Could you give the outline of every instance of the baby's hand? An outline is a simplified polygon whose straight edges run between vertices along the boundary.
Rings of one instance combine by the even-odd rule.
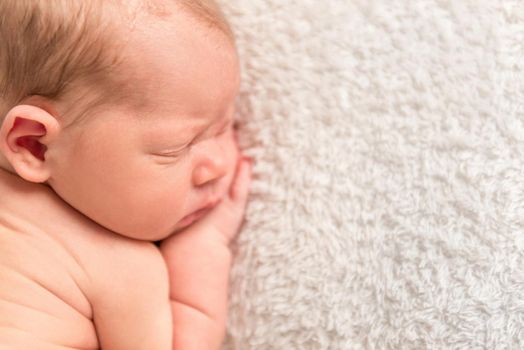
[[[224,244],[228,245],[235,237],[242,225],[251,181],[252,169],[252,159],[240,156],[238,160],[235,174],[232,183],[228,192],[218,205],[204,217],[190,227],[189,230],[195,233],[198,232],[205,235],[210,234],[218,234],[219,238],[224,240]]]
[[[173,339],[174,348],[190,349],[219,348],[223,339],[227,315],[227,296],[229,271],[232,260],[232,253],[228,245],[236,235],[242,225],[251,179],[251,160],[239,156],[234,176],[228,192],[217,206],[205,216],[180,232],[174,234],[161,242],[160,249],[168,267],[170,286],[170,293],[173,321]]]

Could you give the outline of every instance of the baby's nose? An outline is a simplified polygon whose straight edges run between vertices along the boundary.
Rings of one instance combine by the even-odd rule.
[[[227,171],[227,162],[223,152],[215,152],[207,156],[200,163],[194,170],[193,175],[193,182],[195,186],[202,186],[206,184],[214,181],[221,178],[226,175]]]

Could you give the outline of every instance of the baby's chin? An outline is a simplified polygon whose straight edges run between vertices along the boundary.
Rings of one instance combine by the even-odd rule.
[[[143,241],[148,241],[155,242],[163,240],[174,234],[181,232],[200,220],[208,214],[212,209],[206,209],[204,210],[200,210],[195,213],[192,213],[181,218],[175,223],[163,228],[155,227],[151,227],[138,230],[124,227],[119,227],[121,228],[111,230],[111,228],[107,227],[112,231],[122,236],[132,239]]]
[[[90,218],[99,225],[112,232],[124,237],[131,239],[143,241],[152,241],[150,242],[160,241],[170,236],[187,228],[205,216],[210,210],[206,209],[184,215],[186,213],[175,215],[168,219],[161,220],[161,215],[158,215],[156,220],[139,220],[124,222],[120,220],[114,220],[111,222],[101,222],[104,220],[97,220],[93,217]]]
[[[166,233],[161,233],[159,232],[146,234],[137,232],[133,232],[125,231],[120,230],[120,232],[116,231],[112,231],[124,237],[140,241],[149,241],[151,242],[160,241],[166,238],[172,234],[172,232]]]
[[[145,222],[141,222],[140,224],[129,225],[129,223],[118,222],[118,223],[114,222],[110,224],[94,221],[99,225],[115,234],[134,240],[155,242],[156,241],[160,241],[168,237],[179,230],[179,222],[164,223],[166,224],[160,226],[158,221],[149,223]]]

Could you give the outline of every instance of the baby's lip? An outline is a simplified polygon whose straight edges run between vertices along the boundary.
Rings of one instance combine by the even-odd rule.
[[[200,209],[186,216],[181,220],[180,221],[180,225],[183,227],[187,226],[191,224],[195,221],[201,218],[206,215],[209,211],[209,209]]]
[[[221,201],[219,200],[214,200],[209,202],[204,206],[199,209],[201,210],[204,209],[212,209]]]
[[[205,205],[199,209],[194,211],[190,214],[186,216],[179,221],[179,225],[183,227],[185,227],[200,219],[209,213],[220,201],[221,200],[215,200],[210,202],[209,202]]]

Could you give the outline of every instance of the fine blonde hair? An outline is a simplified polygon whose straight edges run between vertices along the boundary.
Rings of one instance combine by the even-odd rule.
[[[112,35],[116,33],[115,22],[129,21],[131,14],[127,5],[134,2],[126,0],[0,0],[0,123],[8,110],[27,97],[37,95],[53,101],[62,98],[79,86],[96,86],[97,95],[95,103],[100,103],[119,90],[118,86],[125,79],[119,76],[119,65],[121,61]],[[166,16],[166,2],[178,5],[203,23],[224,33],[234,43],[233,35],[228,23],[214,0],[137,0],[139,12],[145,10],[150,16],[161,17]]]

